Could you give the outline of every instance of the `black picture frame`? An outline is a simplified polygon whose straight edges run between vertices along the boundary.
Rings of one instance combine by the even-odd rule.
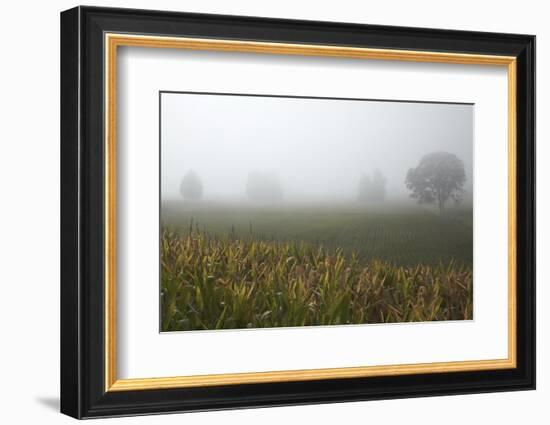
[[[304,404],[535,389],[535,37],[530,35],[504,34],[321,22],[124,9],[77,7],[61,13],[61,412],[76,418],[82,418]],[[511,369],[357,378],[112,392],[105,392],[104,291],[104,183],[105,173],[103,137],[104,131],[104,32],[130,33],[305,44],[513,56],[517,59],[517,368]]]

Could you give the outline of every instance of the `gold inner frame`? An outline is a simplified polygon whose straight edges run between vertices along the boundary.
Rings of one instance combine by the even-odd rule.
[[[169,37],[105,33],[105,50],[105,210],[105,391],[119,391],[243,384],[380,376],[491,370],[515,368],[517,363],[516,352],[516,263],[517,245],[516,222],[516,135],[516,57],[504,56],[349,47],[208,39]],[[508,357],[504,359],[444,362],[316,369],[166,377],[160,378],[118,379],[116,369],[117,356],[116,293],[116,208],[116,182],[117,50],[119,46],[241,52],[273,54],[334,57],[419,62],[505,66],[508,73]]]

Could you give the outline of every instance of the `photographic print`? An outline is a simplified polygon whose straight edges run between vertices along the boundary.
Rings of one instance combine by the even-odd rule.
[[[535,37],[531,35],[388,26],[81,6],[61,13],[61,340],[60,411],[74,418],[85,418],[340,402],[535,389],[535,256]]]
[[[161,332],[180,331],[459,320],[473,319],[473,104],[233,94],[160,92],[161,195],[160,204]]]

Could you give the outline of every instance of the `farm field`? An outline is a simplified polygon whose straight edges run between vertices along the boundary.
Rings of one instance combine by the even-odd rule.
[[[289,207],[253,206],[249,207],[202,203],[192,204],[174,201],[163,203],[161,220],[164,227],[183,235],[189,234],[190,226],[213,237],[230,234],[236,237],[253,237],[258,240],[269,241],[301,241],[331,249],[341,248],[346,255],[355,252],[361,260],[377,259],[397,265],[407,266],[419,264],[434,265],[451,261],[472,266],[473,225],[471,208],[458,208],[450,211],[443,218],[431,210],[409,205],[405,207],[400,202],[382,207],[363,207],[352,203],[335,207],[327,204]]]
[[[430,210],[404,205],[367,208],[353,204],[335,207],[330,205],[271,207],[200,203],[164,202],[162,206],[161,251],[161,331],[171,331],[326,325],[443,320],[466,320],[472,318],[472,211],[467,208],[452,210],[443,218]]]

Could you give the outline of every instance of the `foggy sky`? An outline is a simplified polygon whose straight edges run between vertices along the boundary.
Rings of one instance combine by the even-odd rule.
[[[447,151],[456,155],[464,162],[467,179],[465,187],[469,192],[472,186],[473,138],[473,105],[368,101],[331,100],[162,93],[161,100],[161,189],[163,199],[180,199],[179,185],[185,173],[193,169],[202,179],[205,200],[246,200],[246,179],[250,172],[270,173],[278,177],[282,186],[285,200],[357,200],[359,178],[364,173],[372,173],[374,169],[379,168],[387,179],[388,198],[409,196],[404,181],[408,169],[416,166],[423,155],[437,151]]]

